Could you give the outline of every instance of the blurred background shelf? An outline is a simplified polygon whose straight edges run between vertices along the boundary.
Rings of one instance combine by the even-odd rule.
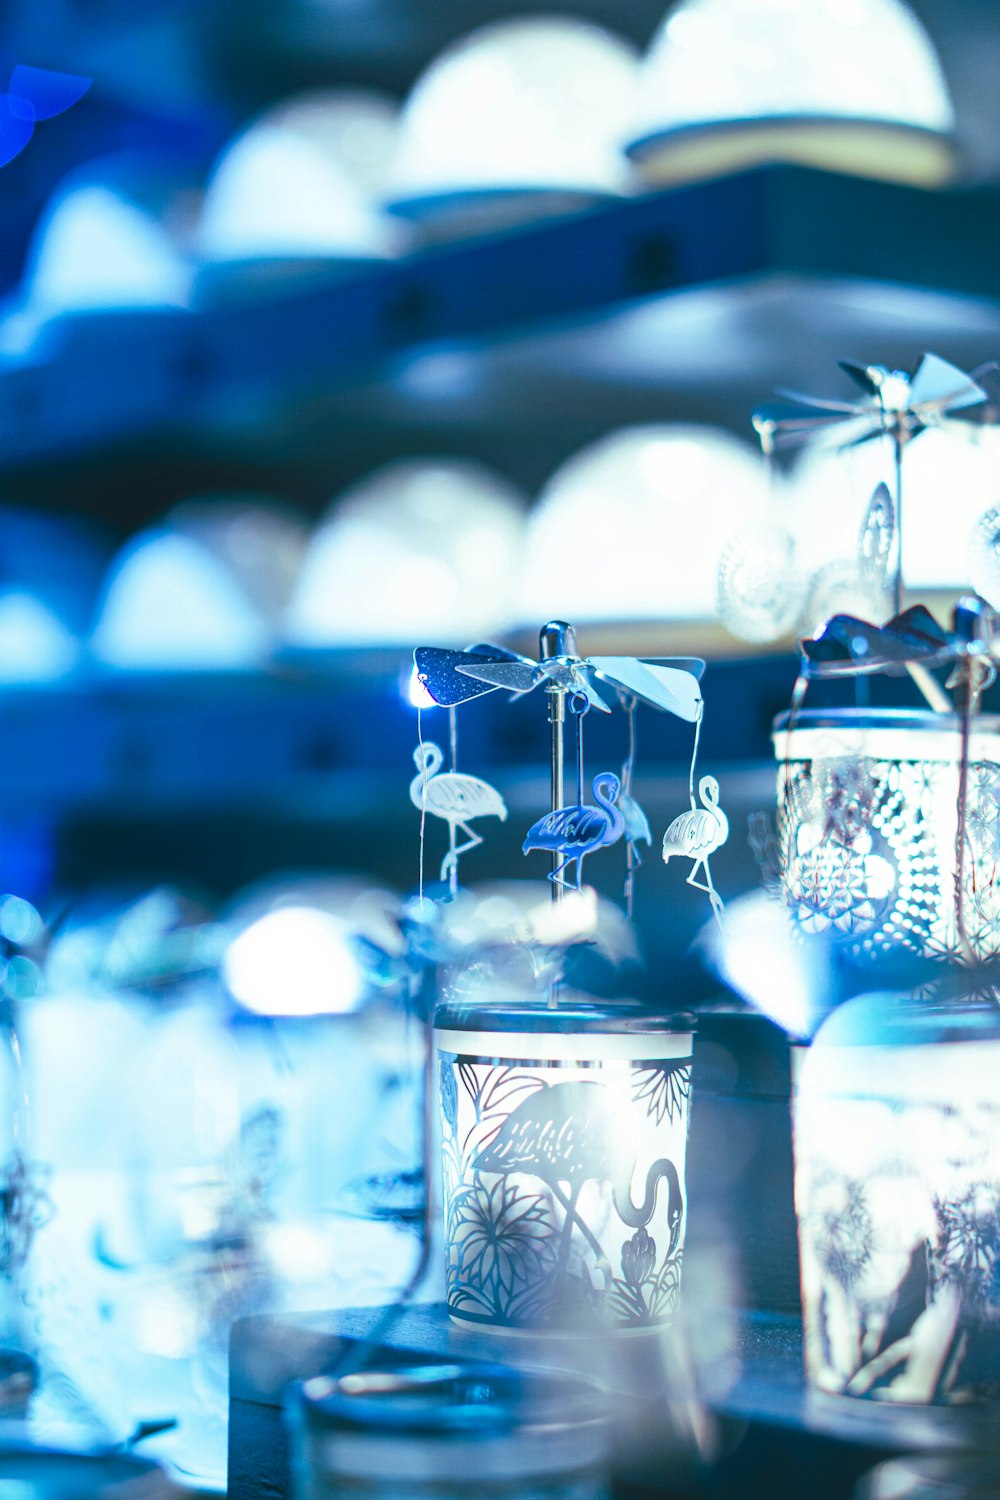
[[[192,487],[270,477],[311,507],[376,463],[401,454],[446,451],[499,464],[516,481],[535,488],[572,451],[619,422],[663,419],[709,421],[748,435],[748,411],[779,383],[842,396],[833,368],[837,356],[876,358],[908,368],[927,346],[968,368],[1000,348],[1000,278],[991,233],[1000,215],[1000,187],[975,186],[935,192],[793,167],[771,167],[627,200],[474,242],[427,249],[368,272],[306,278],[306,285],[189,311],[160,309],[65,315],[50,322],[27,352],[0,363],[0,478],[10,499],[70,506],[136,525]]]

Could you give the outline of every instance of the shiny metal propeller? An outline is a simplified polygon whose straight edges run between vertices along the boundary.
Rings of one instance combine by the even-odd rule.
[[[619,688],[659,710],[695,723],[701,714],[702,700],[699,684],[705,664],[698,658],[640,658],[621,656],[582,657],[565,653],[538,661],[495,645],[477,645],[465,651],[449,651],[431,647],[417,647],[413,654],[418,677],[433,701],[443,706],[453,706],[500,688],[520,696],[543,684],[585,697],[589,705],[603,712],[611,712]],[[605,697],[599,689],[606,684],[610,690]]]

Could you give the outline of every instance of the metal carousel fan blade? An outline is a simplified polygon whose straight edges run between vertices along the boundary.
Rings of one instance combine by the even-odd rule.
[[[974,377],[936,355],[925,352],[919,361],[910,383],[910,403],[913,408],[928,405],[958,409],[977,404],[986,399],[986,392],[977,383]]]
[[[861,364],[855,361],[841,359],[837,361],[838,365],[854,382],[871,396],[877,397],[880,385],[880,377],[887,373],[885,367]]]
[[[505,688],[510,691],[520,693],[530,691],[541,679],[541,669],[529,659],[517,660],[483,658],[479,660],[466,656],[461,664],[456,665],[456,671],[464,677],[473,679],[492,688]]]
[[[454,707],[495,689],[496,685],[475,681],[465,674],[460,675],[457,669],[460,665],[468,662],[470,658],[468,652],[429,647],[417,647],[414,651],[414,662],[419,680],[433,701],[440,706]]]
[[[814,409],[818,412],[838,413],[844,415],[855,414],[858,409],[857,403],[838,400],[819,398],[782,387],[776,388],[776,394],[800,407]]]
[[[702,702],[697,676],[683,666],[675,665],[661,665],[654,661],[639,660],[629,657],[592,657],[589,662],[601,678],[623,688],[651,706],[693,722],[699,717]]]
[[[850,615],[833,616],[817,636],[801,642],[808,676],[821,676],[848,673],[885,671],[891,674],[904,672],[912,662],[927,666],[947,661],[955,654],[951,639],[923,606],[914,606],[880,628]]]

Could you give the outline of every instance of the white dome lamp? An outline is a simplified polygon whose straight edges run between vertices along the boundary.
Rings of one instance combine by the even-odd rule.
[[[546,486],[531,517],[519,605],[521,618],[528,620],[554,614],[579,621],[702,620],[714,617],[720,538],[730,536],[764,514],[769,504],[768,482],[762,459],[744,442],[709,426],[663,425],[624,427],[582,450],[561,467]]]
[[[638,57],[630,43],[598,26],[566,17],[539,15],[495,22],[473,32],[443,51],[417,82],[403,110],[401,139],[387,203],[390,210],[440,235],[482,231],[527,219],[573,210],[625,190],[629,176],[621,150],[634,105]]]
[[[513,585],[522,561],[525,501],[518,491],[499,476],[478,465],[457,461],[418,461],[389,464],[345,492],[314,536],[286,619],[286,639],[295,646],[312,648],[407,643],[422,636],[461,646],[500,631],[509,626]]]
[[[683,0],[669,10],[642,64],[639,103],[628,151],[643,179],[653,186],[702,179],[777,160],[837,171],[933,187],[951,176],[953,112],[944,77],[930,38],[902,0]]]
[[[302,530],[292,518],[271,507],[232,499],[227,502],[190,502],[177,508],[162,525],[140,533],[125,546],[112,566],[91,644],[96,656],[111,666],[134,670],[245,670],[258,666],[271,650],[278,616],[290,589],[290,572],[302,549]]]
[[[402,248],[401,227],[384,215],[377,203],[397,141],[397,110],[389,98],[364,90],[332,90],[299,95],[266,112],[228,145],[217,162],[208,185],[198,232],[201,287],[270,285],[276,278],[302,275],[305,270],[346,270],[394,256]]]
[[[192,276],[187,252],[196,196],[191,176],[170,161],[136,155],[94,164],[69,175],[56,189],[39,221],[27,257],[25,284],[29,305],[43,315],[69,311],[124,309],[139,306],[185,306]]]

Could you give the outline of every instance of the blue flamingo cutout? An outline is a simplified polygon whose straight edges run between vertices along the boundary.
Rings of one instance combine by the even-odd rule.
[[[581,887],[583,859],[592,852],[615,843],[624,831],[624,818],[617,805],[621,787],[618,776],[610,772],[602,772],[594,778],[592,785],[596,806],[582,802],[550,812],[535,822],[529,830],[523,845],[523,853],[539,849],[563,855],[562,862],[547,876],[553,883],[568,887],[570,883],[561,876],[567,865],[576,862],[576,889]]]

